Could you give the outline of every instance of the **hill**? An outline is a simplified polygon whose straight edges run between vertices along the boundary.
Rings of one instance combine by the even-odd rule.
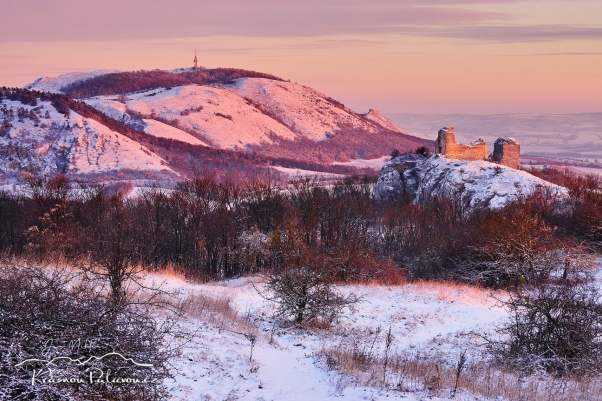
[[[431,141],[410,136],[392,122],[377,113],[358,114],[337,101],[309,87],[289,82],[268,74],[235,69],[183,69],[171,71],[160,70],[128,72],[98,71],[87,73],[71,73],[59,77],[41,78],[22,89],[3,88],[0,98],[3,109],[0,117],[3,127],[2,146],[36,149],[48,148],[48,152],[34,154],[5,150],[12,159],[3,164],[2,175],[14,178],[21,170],[37,174],[65,173],[74,174],[104,174],[110,176],[124,176],[124,171],[138,172],[133,176],[151,177],[159,172],[165,177],[185,177],[198,170],[215,170],[219,175],[244,174],[268,169],[270,165],[342,174],[377,173],[367,167],[359,168],[343,163],[359,159],[375,159],[389,154],[393,148],[406,151],[422,146],[431,146]],[[65,153],[59,168],[53,161]],[[86,142],[92,144],[96,153],[92,154]],[[19,115],[35,117],[14,119]]]

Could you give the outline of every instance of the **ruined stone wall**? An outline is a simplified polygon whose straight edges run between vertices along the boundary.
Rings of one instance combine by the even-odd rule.
[[[494,151],[492,156],[492,160],[498,163],[515,169],[519,169],[520,165],[520,146],[516,140],[512,138],[498,138],[494,144]]]
[[[445,127],[438,131],[438,137],[436,141],[436,152],[447,156],[451,158],[462,160],[483,160],[488,158],[487,144],[480,138],[477,142],[472,145],[460,144],[456,143],[455,139],[454,128],[452,127]]]

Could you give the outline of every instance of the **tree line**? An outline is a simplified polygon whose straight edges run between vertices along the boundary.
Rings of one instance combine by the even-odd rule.
[[[213,174],[200,175],[167,189],[157,186],[138,191],[136,195],[128,196],[119,188],[105,184],[72,182],[63,174],[48,179],[26,176],[27,194],[0,193],[0,252],[43,256],[55,252],[68,259],[91,258],[98,261],[111,257],[155,268],[175,266],[198,278],[213,280],[239,276],[276,268],[293,253],[331,267],[339,280],[351,280],[395,273],[411,278],[451,279],[498,287],[512,286],[524,281],[535,281],[552,273],[571,268],[572,259],[581,251],[602,249],[602,197],[599,180],[592,177],[579,177],[568,172],[561,175],[570,189],[570,199],[563,203],[543,192],[518,200],[504,209],[470,211],[461,197],[431,200],[423,205],[406,204],[403,200],[386,204],[375,202],[373,180],[367,177],[350,177],[327,186],[312,178],[299,179],[283,184],[268,177],[218,180]]]

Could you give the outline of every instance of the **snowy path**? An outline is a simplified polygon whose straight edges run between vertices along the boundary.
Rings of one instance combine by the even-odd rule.
[[[375,354],[382,354],[384,332],[391,326],[396,339],[395,350],[428,351],[454,362],[465,347],[476,347],[468,333],[473,330],[481,331],[489,329],[506,315],[489,296],[489,291],[467,287],[439,284],[413,284],[392,287],[378,286],[349,286],[341,289],[361,295],[365,300],[329,329],[298,329],[275,324],[271,318],[272,308],[253,288],[251,279],[238,279],[225,282],[202,285],[175,282],[173,288],[185,289],[187,293],[217,299],[228,298],[235,317],[217,314],[192,317],[188,323],[189,329],[198,331],[175,364],[179,370],[168,386],[174,400],[228,400],[279,401],[314,400],[318,401],[339,399],[358,400],[422,400],[424,394],[383,389],[379,387],[366,387],[348,380],[335,371],[326,369],[325,361],[315,356],[323,349],[341,346],[369,347],[374,338],[374,330],[380,325],[382,330],[374,349]],[[250,343],[242,334],[250,330],[256,330],[257,340],[253,352],[253,362],[249,361]],[[430,399],[445,399],[435,397],[431,394]],[[456,397],[461,400],[470,398]]]

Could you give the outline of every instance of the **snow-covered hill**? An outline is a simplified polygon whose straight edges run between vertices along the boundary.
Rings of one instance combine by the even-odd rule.
[[[440,155],[435,155],[428,158],[420,155],[404,154],[393,159],[383,165],[376,189],[377,198],[383,200],[393,200],[405,195],[411,197],[416,204],[435,198],[450,198],[459,197],[466,202],[470,208],[486,207],[491,208],[501,208],[522,196],[527,196],[538,190],[542,190],[560,198],[568,197],[568,191],[564,188],[550,183],[521,170],[514,169],[485,161],[465,161],[447,158]]]
[[[315,90],[299,84],[263,78],[239,78],[230,83],[206,85],[191,85],[154,89],[129,94],[125,97],[101,96],[85,99],[88,104],[116,119],[152,135],[179,140],[194,144],[203,144],[224,149],[240,149],[252,145],[271,144],[279,140],[292,141],[304,139],[315,141],[325,140],[343,130],[356,130],[367,135],[381,131],[405,132],[395,124],[379,114],[369,113],[363,116],[355,113],[338,102]],[[77,81],[102,75],[102,70],[88,74],[76,73],[53,78],[41,78],[26,87],[30,89],[60,93],[63,88]],[[148,120],[154,120],[168,124],[181,132],[168,129]]]
[[[0,101],[0,121],[3,125],[0,142],[0,175],[5,181],[14,178],[21,172],[28,172],[33,174],[50,175],[62,173],[76,174],[125,173],[143,176],[158,173],[168,176],[177,176],[175,172],[167,166],[166,161],[138,143],[94,120],[85,118],[74,112],[69,113],[68,117],[60,113],[48,101],[39,101],[36,106],[26,105],[19,101],[4,99]]]
[[[115,118],[131,125],[131,118],[127,111],[139,114],[147,120],[157,119],[170,122],[178,127],[180,135],[192,132],[196,134],[198,140],[210,142],[216,147],[221,148],[243,147],[249,144],[271,143],[270,135],[284,139],[293,140],[296,136],[291,130],[260,111],[242,97],[227,89],[216,87],[189,85],[167,89],[153,90],[127,96],[125,104],[115,100],[115,96],[93,98],[85,102]]]
[[[4,132],[0,141],[7,156],[0,162],[1,174],[10,180],[22,172],[46,175],[59,173],[78,174],[103,174],[110,179],[124,176],[123,171],[129,171],[127,179],[138,174],[148,177],[158,172],[183,177],[193,171],[210,170],[225,176],[230,173],[247,174],[274,166],[280,168],[344,174],[362,173],[361,168],[341,164],[355,159],[360,167],[362,159],[375,159],[389,154],[395,148],[405,151],[431,145],[429,141],[407,135],[402,129],[373,110],[364,115],[357,114],[339,102],[309,87],[285,81],[270,75],[249,71],[230,69],[198,70],[183,69],[175,71],[154,71],[121,72],[104,70],[41,78],[21,89],[4,89],[0,98],[6,106],[0,117]]]

